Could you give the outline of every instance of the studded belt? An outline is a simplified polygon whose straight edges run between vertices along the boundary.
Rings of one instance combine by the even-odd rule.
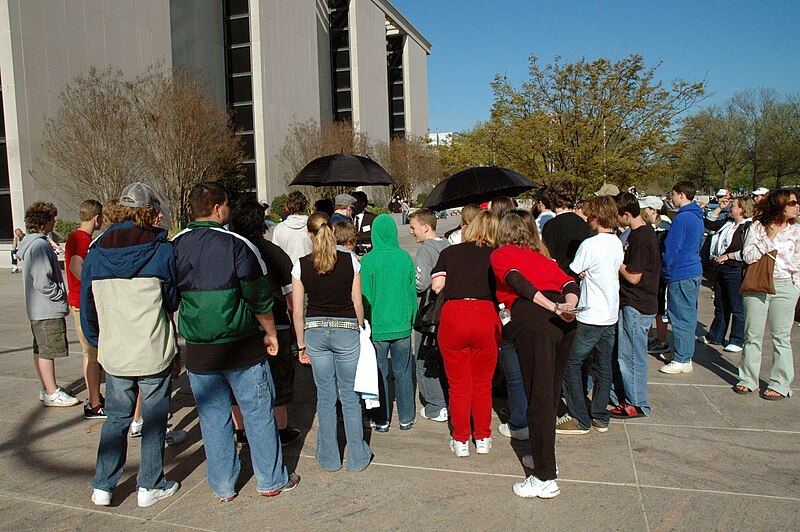
[[[307,320],[304,325],[304,329],[319,328],[323,327],[326,328],[342,328],[346,329],[359,330],[359,326],[356,321],[338,320],[320,319],[318,320]]]

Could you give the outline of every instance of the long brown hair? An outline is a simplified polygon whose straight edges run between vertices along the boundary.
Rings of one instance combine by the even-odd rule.
[[[548,250],[539,237],[535,222],[529,212],[530,219],[526,221],[527,216],[519,214],[519,211],[512,211],[501,219],[497,232],[497,246],[514,245],[521,248],[528,248],[539,252],[546,257],[551,258]]]
[[[761,223],[766,227],[773,223],[777,224],[781,224],[785,221],[789,223],[795,223],[797,219],[784,219],[784,210],[793,195],[797,198],[798,196],[795,192],[787,190],[774,190],[767,193],[762,200],[755,204],[753,219]]]
[[[328,215],[322,212],[315,212],[308,218],[307,225],[307,230],[314,235],[311,255],[313,262],[315,271],[319,274],[325,274],[329,273],[334,269],[337,259],[336,242]]]

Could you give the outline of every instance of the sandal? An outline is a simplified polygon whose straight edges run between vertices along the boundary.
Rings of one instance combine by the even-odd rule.
[[[762,398],[766,400],[775,401],[782,400],[787,397],[774,390],[767,388],[762,394]]]
[[[737,385],[733,387],[732,386],[733,391],[738,394],[741,395],[748,395],[752,393],[754,391],[749,388],[745,386],[741,385]]]

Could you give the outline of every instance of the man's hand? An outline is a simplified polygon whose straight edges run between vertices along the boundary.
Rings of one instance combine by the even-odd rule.
[[[731,202],[731,198],[729,197],[722,197],[720,198],[719,199],[719,205],[721,209],[723,209],[727,207]]]
[[[277,337],[278,336],[266,334],[264,337],[263,341],[265,345],[266,351],[269,356],[275,356],[278,354],[279,344]]]

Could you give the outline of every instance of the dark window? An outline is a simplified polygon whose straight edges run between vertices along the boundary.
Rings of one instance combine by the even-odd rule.
[[[0,190],[6,189],[10,189],[10,184],[8,164],[7,151],[7,147],[5,142],[0,142]]]
[[[229,89],[229,101],[232,103],[247,102],[252,101],[252,91],[251,76],[241,76],[241,77],[230,78]]]
[[[254,134],[250,133],[251,134],[243,134],[239,135],[242,142],[242,150],[246,158],[250,160],[255,160],[254,147]]]
[[[242,105],[234,107],[233,114],[234,127],[235,131],[252,131],[254,126],[253,111],[253,105]]]
[[[242,163],[244,173],[245,183],[245,187],[255,190],[256,188],[256,170],[254,162]]]
[[[349,0],[329,0],[329,7],[332,9],[342,9],[347,10],[349,6]]]
[[[398,115],[396,116],[392,116],[392,132],[404,131],[404,115]]]
[[[351,78],[349,69],[344,71],[336,72],[335,85],[338,89],[351,89]]]
[[[391,113],[395,115],[402,115],[404,112],[404,99],[395,99],[390,103],[392,103],[391,108]]]
[[[244,15],[249,13],[249,4],[248,0],[225,0],[225,15],[227,16]]]
[[[238,48],[233,48],[228,51],[228,70],[229,74],[251,73],[251,64],[250,47],[240,47]]]
[[[336,101],[335,105],[337,110],[341,110],[352,109],[352,96],[350,91],[342,91],[336,93]]]
[[[337,70],[342,69],[350,69],[350,59],[348,50],[343,50],[334,53],[334,65]]]
[[[388,85],[389,114],[390,134],[393,136],[403,136],[405,132],[404,117],[404,113],[403,56],[404,35],[387,35],[387,71]]]
[[[402,83],[395,83],[390,85],[390,92],[391,90],[390,97],[393,98],[402,98],[404,95],[404,88]]]
[[[346,29],[341,31],[331,31],[331,50],[349,49],[349,33]]]
[[[349,109],[345,111],[336,111],[334,119],[337,121],[352,121],[352,113]]]
[[[249,25],[249,18],[238,18],[238,19],[227,20],[227,33],[229,45],[245,44],[250,42]]]
[[[0,91],[0,137],[4,139],[6,135],[4,119],[4,106],[2,96],[2,91]],[[0,157],[5,157],[5,152],[2,153],[4,154],[0,154]]]

